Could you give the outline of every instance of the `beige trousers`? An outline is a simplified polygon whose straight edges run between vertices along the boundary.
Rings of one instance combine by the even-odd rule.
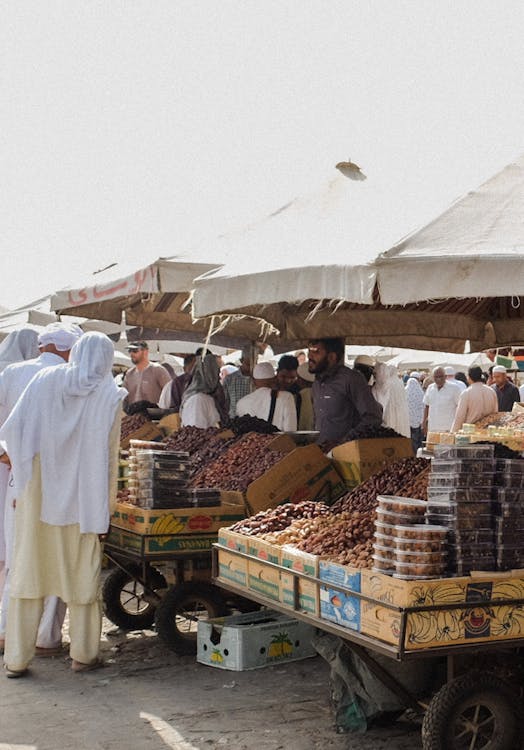
[[[4,662],[9,669],[22,670],[26,668],[35,654],[36,639],[45,599],[20,599],[11,597],[9,603],[5,649]],[[93,662],[98,658],[102,621],[102,603],[98,600],[89,604],[83,605],[68,603],[69,615],[70,655],[73,660],[86,664]]]

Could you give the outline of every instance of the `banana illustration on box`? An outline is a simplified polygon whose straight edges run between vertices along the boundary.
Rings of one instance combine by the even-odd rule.
[[[157,534],[161,535],[166,534],[176,534],[180,533],[184,530],[185,525],[181,519],[174,517],[171,513],[156,520],[151,528],[150,534]],[[169,537],[161,537],[156,540],[159,546],[163,546],[169,542]]]

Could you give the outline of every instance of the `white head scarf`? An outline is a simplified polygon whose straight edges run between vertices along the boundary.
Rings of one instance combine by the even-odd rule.
[[[34,329],[26,327],[10,333],[0,345],[0,372],[2,372],[8,365],[35,358],[39,356],[38,345],[38,334]]]
[[[38,345],[44,347],[50,344],[55,345],[56,349],[61,352],[70,351],[75,343],[83,334],[82,329],[75,324],[56,322],[48,325],[38,337]]]
[[[375,383],[372,388],[373,397],[383,406],[383,421],[385,425],[393,429],[398,433],[405,436],[410,436],[410,430],[408,406],[404,386],[398,376],[397,369],[393,366],[378,361],[375,367]]]
[[[79,523],[81,533],[105,533],[109,525],[109,436],[115,417],[126,391],[116,387],[111,374],[114,350],[112,342],[103,333],[91,332],[81,337],[72,349],[69,363],[44,369],[33,378],[0,431],[0,438],[5,444],[12,463],[16,493],[20,495],[32,477],[33,458],[40,454],[41,466],[42,496],[41,520],[48,524],[60,526]]]

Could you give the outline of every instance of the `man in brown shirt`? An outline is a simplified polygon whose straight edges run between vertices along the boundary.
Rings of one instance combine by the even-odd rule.
[[[128,390],[128,403],[130,404],[141,401],[147,401],[151,403],[158,404],[163,387],[171,381],[171,377],[163,366],[149,361],[149,351],[147,342],[144,341],[129,345],[128,350],[134,366],[127,371],[122,385]]]

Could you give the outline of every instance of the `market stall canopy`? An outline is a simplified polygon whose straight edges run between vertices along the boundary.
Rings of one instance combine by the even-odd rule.
[[[218,263],[191,260],[189,256],[179,256],[160,258],[147,266],[113,279],[75,289],[59,290],[52,298],[51,308],[61,314],[76,315],[87,318],[95,318],[120,324],[124,311],[127,325],[138,330],[133,332],[133,338],[156,339],[167,338],[199,343],[205,343],[210,327],[210,321],[194,321],[191,315],[190,296],[194,280],[198,275],[218,267]],[[249,340],[263,338],[264,324],[259,321],[242,318],[238,323],[233,320],[229,321],[226,332],[216,331],[212,342],[222,346],[239,347]],[[121,267],[115,264],[115,275]]]
[[[364,202],[372,181],[353,184],[341,177],[331,182],[326,192],[314,200],[294,201],[260,223],[239,233],[219,238],[211,247],[224,257],[244,251],[246,261],[235,267],[230,263],[198,280],[194,296],[194,314],[199,316],[235,313],[263,317],[279,330],[282,337],[304,342],[314,336],[344,336],[350,344],[377,344],[462,352],[468,338],[473,350],[524,343],[524,312],[520,297],[524,292],[524,157],[519,158],[478,188],[459,200],[434,221],[400,241],[390,239],[396,223],[381,223],[380,201],[389,197],[378,189],[373,192],[377,219],[373,227],[362,221]],[[250,271],[247,258],[254,260]]]
[[[58,321],[59,317],[51,309],[51,296],[48,295],[0,315],[0,340],[11,332],[25,326],[29,326],[40,332],[48,324]],[[85,321],[76,316],[64,316],[60,318],[65,322],[71,322],[78,323],[85,331],[92,330],[102,332],[114,339],[120,332],[120,326],[104,321],[95,320]]]
[[[463,354],[425,350],[415,350],[407,349],[405,350],[400,350],[397,355],[388,360],[388,364],[395,366],[400,370],[407,370],[430,369],[437,366],[453,366],[457,371],[461,370],[467,372],[469,367],[477,365],[487,370],[493,363],[485,353],[461,353]]]

